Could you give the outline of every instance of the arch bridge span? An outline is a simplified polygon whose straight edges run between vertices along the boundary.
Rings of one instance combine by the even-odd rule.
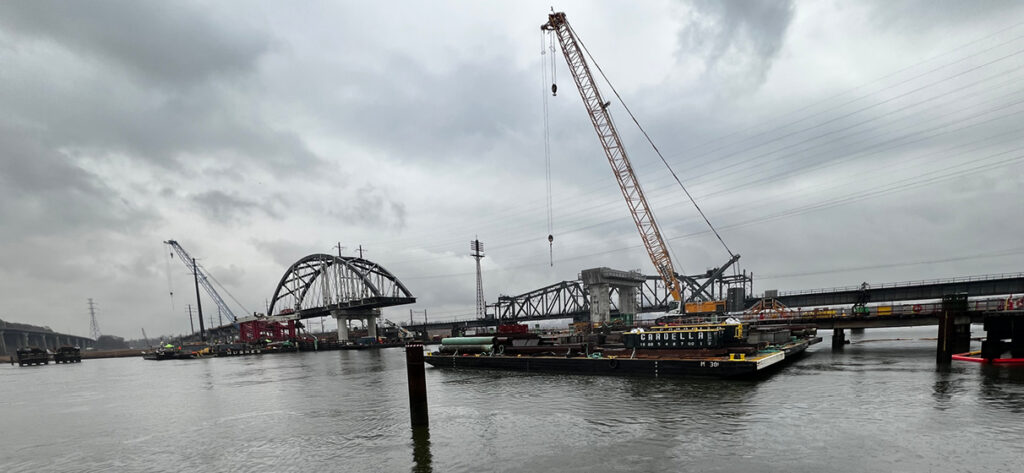
[[[333,315],[331,311],[370,311],[385,307],[413,303],[416,299],[404,284],[395,276],[383,267],[371,261],[362,258],[337,256],[325,254],[313,254],[302,258],[288,268],[275,289],[269,308],[268,315],[279,313],[295,313],[302,319]]]

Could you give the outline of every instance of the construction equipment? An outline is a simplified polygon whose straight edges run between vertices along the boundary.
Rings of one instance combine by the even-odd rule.
[[[148,345],[146,346],[151,349],[153,347],[152,346],[144,329],[143,327],[141,330],[144,342]]]
[[[543,31],[553,33],[557,38],[567,64],[622,192],[654,267],[663,280],[675,302],[683,301],[683,282],[691,289],[687,301],[707,301],[712,299],[706,289],[723,274],[725,270],[739,259],[739,255],[730,254],[731,258],[724,265],[709,272],[707,280],[702,284],[690,277],[680,277],[675,271],[668,247],[663,238],[657,222],[634,172],[608,109],[611,104],[602,97],[584,55],[585,49],[568,22],[564,12],[552,12],[548,17],[548,22],[540,26]],[[683,308],[680,302],[673,311],[682,312]],[[557,90],[553,83],[552,92]]]
[[[195,271],[198,277],[198,281],[209,295],[214,301],[220,310],[227,314],[233,324],[236,322],[237,318],[209,281],[208,282],[207,274],[202,268],[197,265],[193,266],[193,259],[183,247],[175,240],[168,240],[163,242],[170,246],[190,271]]]

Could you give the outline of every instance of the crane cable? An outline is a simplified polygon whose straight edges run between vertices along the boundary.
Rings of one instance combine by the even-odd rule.
[[[170,261],[173,257],[173,253],[168,252],[168,256],[166,260],[166,274],[167,278],[169,295],[172,308],[172,311],[175,310],[174,302],[173,298],[174,294],[172,282]]]
[[[542,56],[541,61],[542,86],[541,91],[543,106],[543,126],[546,181],[546,205],[549,252],[549,265],[553,268],[553,201],[552,196],[551,173],[549,110],[547,94],[548,75],[547,64]],[[545,55],[548,48],[551,52],[551,85],[552,94],[556,94],[557,88],[554,83],[555,77],[555,54],[553,38],[546,32],[542,30],[541,39],[541,56]],[[550,39],[550,48],[545,43],[545,39]]]
[[[731,257],[735,256],[726,244],[720,234],[711,223],[693,197],[683,184],[677,175],[648,134],[640,124],[634,115],[591,54],[579,36],[575,32],[570,25],[567,25],[572,33],[577,39],[592,63],[601,75],[633,121],[649,143],[663,163],[689,199],[706,223]]]

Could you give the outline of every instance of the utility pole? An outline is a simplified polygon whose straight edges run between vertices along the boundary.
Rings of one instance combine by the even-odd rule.
[[[192,309],[190,304],[187,304],[187,307],[190,319],[190,323],[192,335],[193,337],[195,334],[195,328],[193,314]]]
[[[483,244],[477,239],[471,241],[471,256],[476,259],[476,314],[478,319],[482,319],[485,314],[485,303],[483,293],[481,267],[480,260],[485,256]]]
[[[363,254],[365,250],[362,248],[361,243],[358,248],[359,256],[360,259],[363,259]]]
[[[198,270],[195,258],[192,258],[193,273],[194,273],[195,290],[197,299],[197,309],[200,328],[200,333],[201,341],[206,342],[205,332],[205,328],[204,323],[202,316],[201,300],[199,290],[198,274]]]
[[[339,241],[336,246],[336,247],[338,251],[338,257],[341,258],[342,258],[342,250],[344,249],[343,245],[342,247]]]
[[[98,340],[101,334],[95,314],[95,305],[93,299],[89,297],[88,303],[90,314],[90,333],[94,340]]]

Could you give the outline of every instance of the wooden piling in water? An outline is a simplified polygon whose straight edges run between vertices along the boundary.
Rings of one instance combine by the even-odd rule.
[[[963,294],[944,295],[942,301],[942,312],[939,317],[937,344],[937,362],[943,364],[951,363],[953,354],[969,349],[969,336],[970,332],[969,319],[967,319],[967,296]]]
[[[409,394],[411,417],[411,422],[414,427],[421,426],[426,426],[429,424],[427,395],[425,379],[425,366],[424,359],[423,344],[419,343],[411,343],[406,346],[406,356]]]

